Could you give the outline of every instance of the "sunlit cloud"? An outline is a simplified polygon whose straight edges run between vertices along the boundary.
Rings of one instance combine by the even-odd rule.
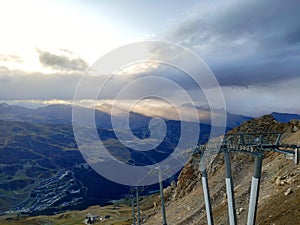
[[[96,109],[100,110],[113,115],[118,116],[126,116],[130,112],[144,115],[148,117],[157,117],[164,118],[168,120],[181,120],[186,121],[195,122],[195,115],[192,109],[196,106],[192,105],[174,105],[166,101],[159,99],[142,99],[138,101],[122,101],[110,100],[103,102],[99,101],[97,105],[96,104]],[[198,107],[197,112],[199,121],[206,123],[210,122],[211,115],[209,107]]]
[[[152,72],[158,69],[160,63],[155,61],[146,61],[144,62],[138,62],[131,65],[128,65],[122,68],[120,68],[120,70],[115,73],[116,75],[127,76],[134,76]]]

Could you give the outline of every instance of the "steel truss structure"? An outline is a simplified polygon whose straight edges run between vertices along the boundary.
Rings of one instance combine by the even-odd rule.
[[[202,182],[207,218],[208,225],[213,225],[214,223],[210,198],[207,172],[205,162],[207,157],[223,152],[226,170],[226,176],[225,180],[226,184],[226,190],[228,206],[228,212],[230,225],[236,225],[237,221],[234,194],[234,188],[231,170],[230,153],[244,153],[252,155],[255,159],[254,166],[254,172],[252,177],[249,207],[248,212],[247,225],[255,225],[259,193],[260,182],[262,169],[262,165],[264,157],[264,152],[276,152],[285,154],[286,158],[294,160],[295,164],[298,164],[299,146],[297,145],[280,144],[282,133],[272,132],[268,132],[266,133],[244,133],[228,134],[221,138],[217,138],[210,141],[205,145],[201,145],[195,152],[194,154],[200,154],[200,165],[202,176]]]

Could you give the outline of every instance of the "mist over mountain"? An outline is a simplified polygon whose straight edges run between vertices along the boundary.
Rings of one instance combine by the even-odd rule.
[[[230,112],[226,111],[226,126],[232,128],[238,126],[244,122],[252,119],[252,117],[241,115],[229,113]],[[195,107],[199,112],[200,113],[205,113],[211,115],[210,114],[212,110],[209,105],[197,106],[196,106],[189,104],[184,104],[181,106],[187,108],[191,108]],[[219,113],[223,113],[223,110],[221,109],[213,109],[214,112]],[[210,124],[211,123],[211,119],[210,116],[203,122]]]
[[[3,102],[0,106],[0,119],[4,120],[29,122],[43,124],[72,124],[72,105],[55,104],[33,109],[15,105],[9,105]],[[108,129],[112,129],[111,118],[110,114],[96,109],[81,107],[76,107],[76,110],[80,111],[80,114],[84,117],[93,114],[96,124],[97,128]],[[130,117],[132,128],[133,129],[144,126],[152,119],[132,112],[130,112]]]
[[[6,104],[5,102],[0,105],[0,119],[6,120],[17,121],[51,124],[72,124],[72,105],[55,104],[42,107],[36,109],[32,109],[20,106]],[[124,120],[123,116],[126,115],[122,109],[119,109],[120,113],[112,115],[111,112],[111,105],[103,104],[101,106],[97,106],[95,110],[91,108],[80,107],[76,107],[76,110],[79,110],[83,117],[89,115],[93,114],[98,128],[108,129],[112,129],[111,118]],[[143,111],[136,110],[128,112],[130,127],[133,129],[148,126],[149,122],[153,116],[150,116]],[[202,124],[210,124],[211,122],[210,116],[211,110],[208,106],[195,106],[188,104],[184,104],[178,107],[178,110],[188,112],[189,108],[194,107],[198,110],[199,115],[199,119]],[[226,126],[232,128],[239,125],[244,122],[251,119],[251,117],[234,114],[228,112],[226,113],[227,119]],[[164,108],[159,111],[164,111],[164,113],[159,113],[157,109],[153,109],[155,116],[160,116],[166,120],[171,120],[175,121],[178,120],[178,115],[174,116],[174,108]],[[217,109],[216,108],[215,112],[222,111]]]

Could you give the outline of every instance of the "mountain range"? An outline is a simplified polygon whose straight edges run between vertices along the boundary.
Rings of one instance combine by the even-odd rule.
[[[0,104],[0,210],[4,212],[10,209],[15,210],[23,209],[31,213],[51,213],[62,210],[87,207],[89,205],[104,204],[113,199],[117,199],[129,192],[129,187],[112,182],[104,178],[91,169],[85,161],[79,151],[74,137],[72,123],[72,107],[67,105],[53,105],[36,109],[30,109],[18,106],[12,106],[5,104]],[[167,126],[167,136],[161,144],[155,149],[145,153],[126,148],[121,145],[112,129],[111,119],[109,114],[96,110],[95,118],[99,136],[114,157],[123,162],[136,165],[145,165],[154,163],[163,160],[172,152],[180,137],[180,121],[165,121]],[[148,125],[151,118],[134,113],[130,113],[130,124],[133,133],[140,138],[148,137],[149,133]],[[201,134],[199,141],[206,142],[211,126],[203,123],[200,128]],[[93,112],[92,109],[80,108],[82,114]],[[150,190],[158,188],[154,185]]]
[[[102,177],[89,167],[78,150],[72,127],[72,107],[68,105],[51,105],[41,108],[33,109],[5,104],[0,104],[0,211],[25,209],[32,214],[51,213],[64,210],[85,208],[90,205],[105,204],[112,199],[117,199],[129,192],[129,187],[112,182]],[[99,136],[106,143],[111,154],[117,159],[126,163],[137,165],[147,165],[163,160],[172,152],[177,143],[180,136],[180,121],[165,119],[167,127],[167,137],[155,150],[143,153],[122,147],[112,129],[111,117],[109,113],[96,109],[95,114],[95,119]],[[129,112],[130,128],[135,135],[142,139],[149,136],[149,123],[151,117],[135,112]],[[252,119],[249,117],[227,113],[228,129]],[[204,123],[200,125],[199,143],[206,143],[211,129],[209,124]],[[84,108],[78,108],[83,115],[93,113],[94,109]],[[287,120],[287,116],[277,113],[277,118]],[[158,187],[153,185],[149,190],[154,190]],[[291,119],[299,115],[288,116]],[[198,107],[198,110],[208,110],[203,108]]]
[[[35,109],[14,105],[9,105],[5,103],[0,103],[0,119],[3,120],[17,121],[38,123],[47,124],[72,124],[72,106],[70,105],[57,104],[51,105],[46,106]],[[112,117],[118,117],[118,115],[115,116],[110,114],[110,110],[106,110],[112,106],[104,104],[95,109],[80,107],[76,107],[83,115],[91,113],[95,113],[95,120],[98,128],[107,129],[111,129],[112,125],[110,122]],[[130,124],[132,129],[147,126],[152,117],[145,115],[141,112],[137,111],[137,112],[132,111],[129,112]],[[234,114],[227,112],[227,119],[226,126],[230,128],[235,127],[246,121],[251,119],[252,117]],[[199,113],[210,113],[209,107],[205,106],[195,106]],[[188,111],[190,107],[195,107],[190,105],[183,105],[178,108],[180,109]],[[201,123],[206,124],[210,124],[210,119],[205,119],[201,118]],[[160,115],[166,120],[175,120],[169,118],[165,115]],[[170,108],[170,113],[166,110],[167,114],[172,114]]]
[[[292,120],[300,120],[300,115],[296,114],[284,113],[274,112],[270,114],[279,122],[286,123],[287,123],[291,121]]]

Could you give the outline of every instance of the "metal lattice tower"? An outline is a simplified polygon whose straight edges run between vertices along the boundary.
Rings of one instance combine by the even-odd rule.
[[[298,152],[299,146],[295,145],[280,144],[280,141],[283,133],[270,132],[266,133],[244,133],[228,134],[221,138],[216,138],[210,141],[205,145],[201,145],[195,152],[195,154],[200,153],[201,157],[200,164],[202,175],[202,182],[205,204],[208,224],[213,225],[213,219],[212,210],[209,193],[208,179],[205,162],[205,158],[223,152],[224,156],[226,171],[226,176],[225,180],[228,205],[228,212],[230,225],[237,225],[235,204],[233,187],[233,183],[231,171],[230,154],[239,152],[249,154],[255,157],[254,168],[254,172],[252,177],[250,197],[249,208],[248,212],[247,225],[255,225],[255,221],[256,217],[260,183],[262,168],[262,164],[264,156],[264,152],[276,152],[285,154],[286,158],[295,160],[294,161],[296,165],[298,162]]]

